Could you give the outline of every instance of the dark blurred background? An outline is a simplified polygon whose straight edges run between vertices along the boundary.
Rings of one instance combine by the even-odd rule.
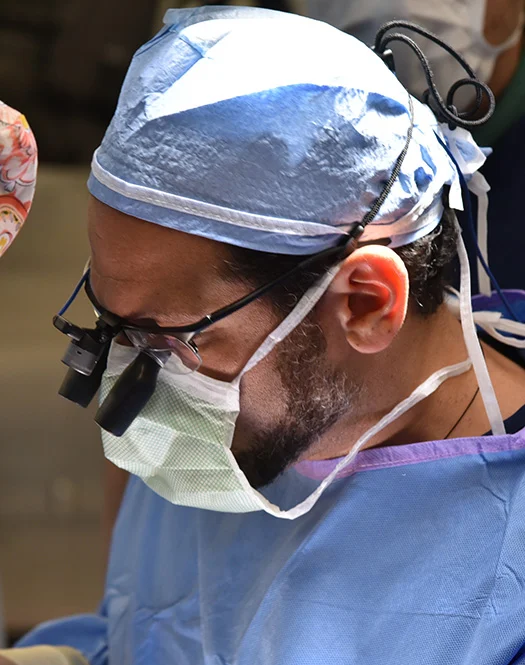
[[[247,2],[155,2],[150,0],[20,0],[0,3],[0,97],[16,108],[24,110],[38,139],[41,161],[65,164],[88,163],[94,149],[98,145],[115,106],[120,86],[134,51],[160,27],[163,13],[169,7],[187,7],[209,4],[256,4],[262,7],[287,11],[295,10],[299,3],[288,0],[278,0],[253,3]]]

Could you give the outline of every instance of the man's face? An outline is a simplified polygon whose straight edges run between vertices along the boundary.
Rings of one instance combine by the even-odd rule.
[[[228,278],[224,266],[229,257],[226,246],[207,239],[182,233],[127,216],[92,199],[89,210],[89,234],[92,252],[91,281],[96,298],[108,310],[136,324],[155,323],[162,326],[179,326],[197,321],[205,315],[236,300],[253,289],[249,285]],[[303,453],[347,410],[355,389],[343,374],[332,367],[326,358],[326,339],[312,314],[252,370],[241,381],[241,409],[236,428],[232,449],[241,468],[254,486],[261,486],[270,482]],[[195,339],[203,361],[201,372],[219,380],[230,381],[238,375],[251,356],[281,319],[265,299],[253,303],[212,326]]]

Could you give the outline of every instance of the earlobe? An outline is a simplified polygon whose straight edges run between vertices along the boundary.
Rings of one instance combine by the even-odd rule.
[[[358,249],[345,261],[335,279],[331,290],[335,300],[337,316],[349,344],[360,353],[377,353],[388,347],[404,323],[408,304],[409,282],[407,270],[401,258],[391,249],[376,245],[370,245]]]

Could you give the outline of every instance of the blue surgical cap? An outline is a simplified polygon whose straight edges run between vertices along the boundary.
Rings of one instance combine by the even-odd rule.
[[[124,213],[177,230],[260,251],[290,254],[311,254],[336,244],[370,209],[382,191],[407,140],[411,123],[409,94],[380,58],[360,41],[324,23],[299,16],[252,8],[213,7],[167,11],[164,28],[134,54],[113,119],[94,157],[88,186],[95,198]],[[442,194],[445,184],[458,189],[457,170],[435,134],[443,138],[442,130],[430,109],[413,98],[414,131],[400,174],[373,222],[366,229],[363,240],[390,238],[392,248],[410,243],[435,229],[443,213]],[[485,158],[467,131],[459,129],[452,131],[456,154],[470,170],[476,170]]]

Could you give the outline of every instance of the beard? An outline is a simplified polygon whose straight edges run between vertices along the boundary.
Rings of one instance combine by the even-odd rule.
[[[277,347],[277,367],[284,390],[283,396],[287,404],[286,413],[273,427],[257,432],[252,432],[248,447],[234,453],[238,464],[253,488],[260,488],[272,482],[314,444],[347,412],[359,391],[359,387],[350,381],[343,371],[331,367],[326,358],[327,343],[323,332],[312,316],[304,321],[285,339]]]

